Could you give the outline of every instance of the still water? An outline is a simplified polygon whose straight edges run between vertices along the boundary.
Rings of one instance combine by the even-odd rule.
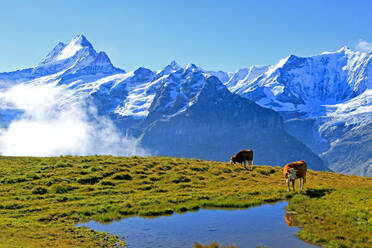
[[[163,216],[154,218],[132,217],[126,218],[106,224],[103,224],[92,221],[76,226],[85,226],[98,231],[102,231],[118,235],[124,237],[128,248],[153,248],[157,247],[170,248],[180,248],[193,247],[194,243],[209,244],[215,241],[221,245],[235,245],[241,248],[245,248],[261,246],[281,248],[296,247],[296,248],[317,247],[306,243],[297,238],[295,234],[299,231],[299,227],[292,227],[290,222],[295,218],[291,215],[286,215],[285,208],[288,202],[281,202],[271,205],[264,205],[247,209],[229,210],[215,210],[201,209],[196,212],[187,212],[183,214],[174,214],[170,216]]]

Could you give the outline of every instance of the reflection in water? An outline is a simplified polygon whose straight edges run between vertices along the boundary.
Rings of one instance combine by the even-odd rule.
[[[300,227],[301,225],[299,221],[297,221],[297,213],[293,211],[288,211],[290,212],[286,212],[285,217],[285,221],[289,227]]]
[[[163,216],[155,218],[130,217],[107,224],[102,224],[92,221],[76,226],[86,226],[93,229],[118,235],[124,237],[128,237],[125,240],[129,248],[166,247],[178,248],[193,247],[195,241],[204,244],[209,244],[215,241],[222,246],[233,245],[241,248],[262,246],[279,248],[282,247],[316,247],[299,240],[295,235],[300,228],[287,226],[286,221],[291,219],[285,212],[285,207],[288,202],[281,202],[271,205],[264,205],[248,209],[228,210],[213,210],[201,209],[196,212],[189,212],[182,214],[174,214],[170,216]],[[287,216],[285,220],[283,222],[283,216]]]

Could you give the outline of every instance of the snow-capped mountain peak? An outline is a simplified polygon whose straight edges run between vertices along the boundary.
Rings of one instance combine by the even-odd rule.
[[[170,64],[166,66],[162,69],[157,72],[156,74],[166,75],[170,74],[170,73],[178,70],[182,68],[181,67],[177,62],[173,60]]]
[[[192,63],[189,64],[185,67],[184,72],[185,73],[192,72],[190,71],[201,69],[194,64],[190,64]]]
[[[337,49],[337,52],[343,52],[352,51],[346,46],[341,47],[338,51]]]
[[[294,55],[290,55],[280,61],[275,65],[265,68],[261,71],[257,72],[254,77],[249,76],[245,77],[247,73],[247,69],[240,70],[232,75],[226,85],[231,91],[250,99],[265,107],[271,108],[277,111],[293,111],[315,115],[323,114],[321,106],[341,103],[350,99],[360,94],[372,86],[372,78],[367,77],[372,73],[371,59],[372,61],[372,55],[367,53],[354,52],[345,46],[335,52],[328,52],[313,56],[307,57],[298,57]]]
[[[318,55],[312,56],[313,57],[325,55],[334,54],[343,54],[348,53],[352,52],[350,53],[356,53],[350,49],[350,48],[346,46],[342,46],[342,47],[335,51],[327,51],[323,52]]]
[[[125,73],[124,70],[114,67],[106,53],[102,52],[97,53],[91,44],[84,35],[78,35],[67,44],[59,42],[47,56],[37,65],[33,67],[7,73],[0,73],[0,84],[11,85],[6,82],[24,82],[43,77],[43,83],[45,80],[45,83],[58,81],[57,85],[69,85],[72,87],[80,86],[86,83],[101,79],[103,77],[120,73]]]
[[[181,66],[174,60],[172,60],[170,64],[168,66],[174,70],[177,70],[181,68]]]
[[[166,75],[172,74],[171,73],[179,70],[182,69],[180,65],[175,61],[173,59],[170,64],[166,66],[162,69],[157,71],[155,76],[154,78],[155,80],[160,78]]]
[[[73,39],[69,44],[74,45],[79,45],[83,47],[91,47],[92,49],[92,45],[91,44],[84,35],[80,34],[80,35],[75,36]]]
[[[55,48],[48,54],[46,58],[41,61],[39,65],[42,65],[54,63],[60,63],[71,58],[76,57],[77,54],[81,54],[76,58],[79,60],[84,57],[90,56],[94,56],[94,58],[97,54],[90,42],[88,41],[84,35],[78,35],[68,44],[61,43],[61,42],[57,44]]]
[[[82,42],[86,40],[84,36],[79,36],[72,40],[58,55],[55,59],[56,61],[66,59],[71,57],[75,55],[77,51],[78,51],[83,48],[82,43],[86,43],[85,42]]]

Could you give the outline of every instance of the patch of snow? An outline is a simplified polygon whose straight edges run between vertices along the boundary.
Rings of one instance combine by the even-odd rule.
[[[324,105],[327,109],[327,116],[330,117],[335,117],[355,115],[366,113],[372,113],[372,89],[368,89],[360,95],[354,98],[353,98],[346,102],[333,105]]]
[[[274,96],[278,95],[284,92],[284,86],[282,85],[277,85],[279,86],[274,86],[271,91],[272,91]]]
[[[75,55],[77,51],[78,51],[83,48],[80,44],[78,44],[70,43],[70,44],[66,46],[56,58],[56,61],[61,60],[63,60],[71,57]]]

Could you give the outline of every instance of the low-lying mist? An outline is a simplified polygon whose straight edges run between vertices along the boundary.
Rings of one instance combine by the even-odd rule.
[[[123,135],[115,126],[111,119],[102,116],[98,116],[95,107],[88,103],[86,98],[80,98],[74,94],[71,90],[51,84],[18,84],[0,93],[0,108],[2,111],[7,110],[20,110],[22,114],[13,120],[5,127],[0,129],[0,154],[11,156],[42,156],[107,154],[124,156],[139,155],[149,155],[146,151],[139,146],[136,139]]]

